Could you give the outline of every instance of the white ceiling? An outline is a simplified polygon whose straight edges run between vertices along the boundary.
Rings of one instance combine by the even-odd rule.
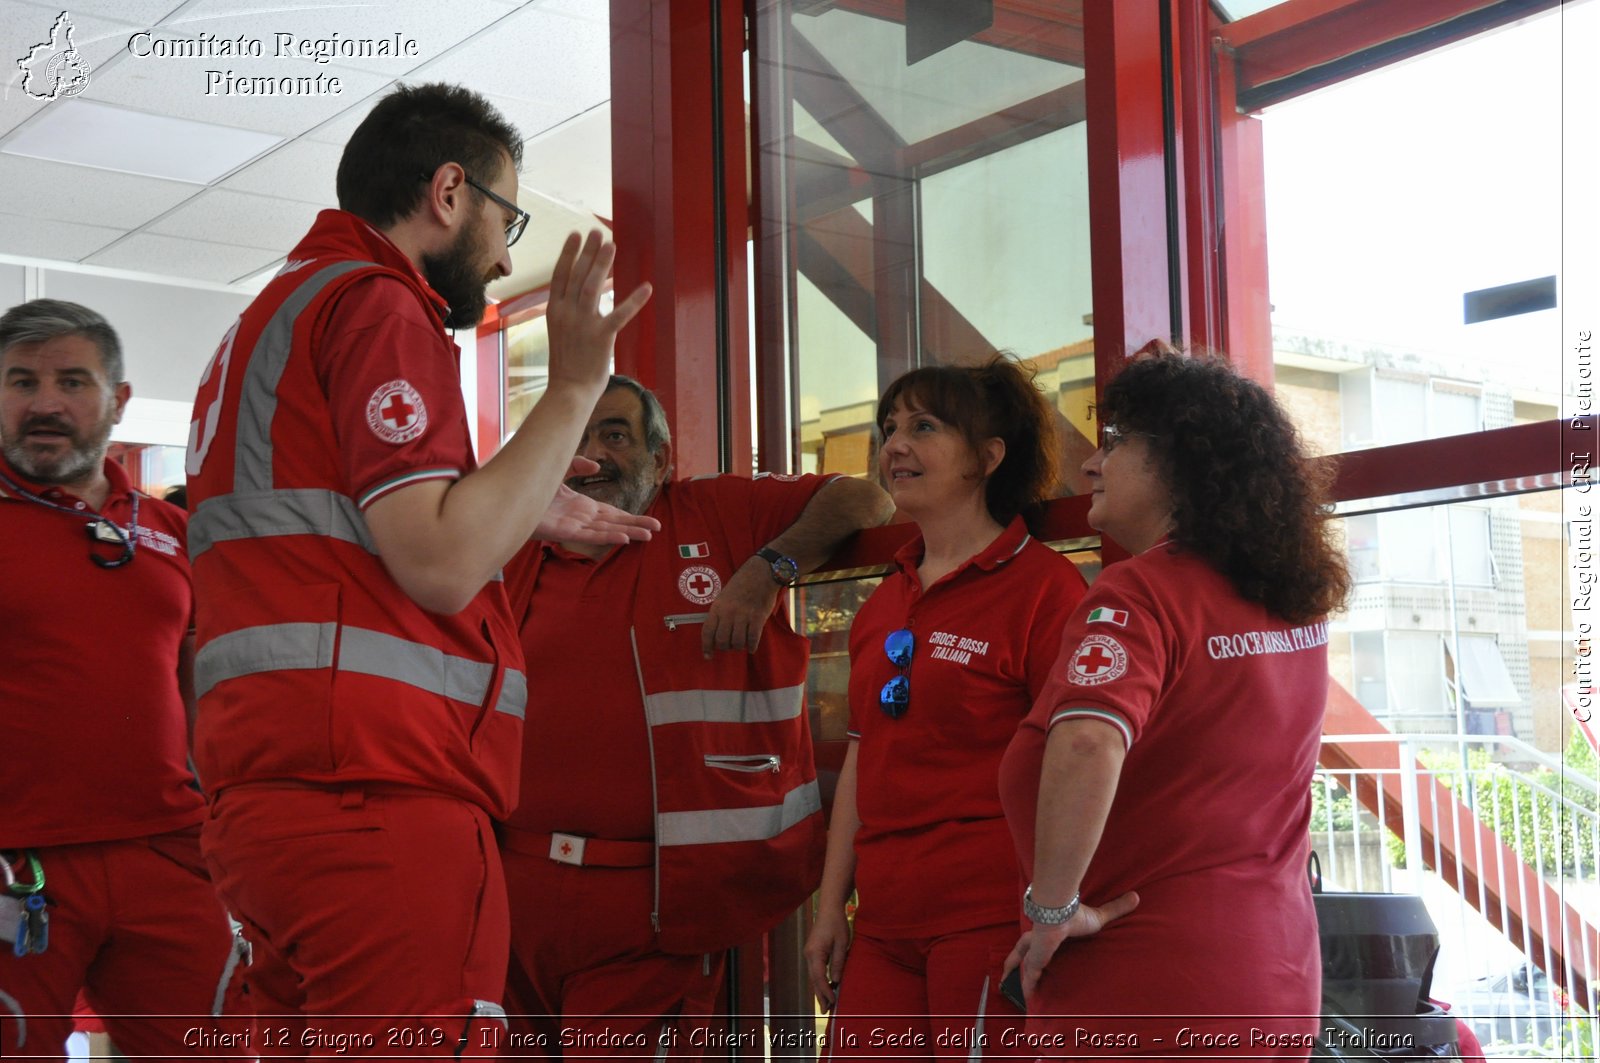
[[[319,208],[334,206],[334,177],[342,146],[367,111],[395,82],[452,81],[484,93],[526,137],[520,201],[534,219],[513,255],[517,273],[490,290],[501,297],[543,284],[565,233],[611,216],[608,0],[367,0],[296,0],[280,6],[249,0],[0,0],[0,155],[0,257],[27,265],[125,270],[134,277],[257,290],[307,228]],[[278,140],[206,185],[41,159],[16,153],[51,122],[51,108],[72,108],[76,100],[269,135]],[[17,61],[49,36],[65,1],[74,28],[73,43],[91,67],[87,87],[74,99],[36,100],[23,93]],[[303,39],[414,39],[417,56],[341,58],[325,64],[295,55],[275,55],[280,33]],[[238,77],[338,77],[338,94],[267,96],[208,94],[208,70],[227,71]],[[143,32],[149,41],[244,39],[261,44],[262,57],[137,55],[129,40]]]

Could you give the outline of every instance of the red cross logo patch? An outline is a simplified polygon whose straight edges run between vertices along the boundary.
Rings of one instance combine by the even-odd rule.
[[[678,581],[678,589],[684,597],[695,604],[704,605],[713,602],[720,593],[722,586],[720,577],[715,569],[704,565],[694,565],[686,568],[681,572]]]
[[[387,443],[402,444],[417,438],[425,431],[428,421],[427,412],[421,395],[407,380],[399,379],[378,386],[367,403],[366,416],[369,427],[377,438]]]
[[[1092,634],[1085,637],[1073,655],[1068,670],[1068,677],[1073,683],[1090,686],[1099,685],[1115,680],[1126,673],[1128,664],[1128,653],[1115,638],[1106,635]]]

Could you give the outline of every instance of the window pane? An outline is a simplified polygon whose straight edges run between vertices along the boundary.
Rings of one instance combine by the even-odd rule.
[[[1554,419],[1564,389],[1563,306],[1467,324],[1466,293],[1556,275],[1559,301],[1589,300],[1594,278],[1562,273],[1585,260],[1563,250],[1563,232],[1571,229],[1575,196],[1592,201],[1592,182],[1563,181],[1563,158],[1572,137],[1562,129],[1584,129],[1595,100],[1562,82],[1563,40],[1595,39],[1597,6],[1585,3],[1538,16],[1269,108],[1263,117],[1273,342],[1281,390],[1309,441],[1320,453],[1361,446],[1481,431],[1537,416]],[[1331,378],[1345,385],[1342,432],[1327,423],[1332,404],[1310,386]]]
[[[870,471],[875,400],[889,381],[919,364],[976,362],[1000,350],[1033,360],[1073,439],[1062,464],[1073,468],[1088,450],[1092,349],[1087,186],[1080,3],[1042,5],[1026,20],[1031,29],[997,41],[987,30],[909,62],[907,19],[919,31],[942,28],[938,4],[881,7],[758,5],[754,19],[760,56],[752,71],[761,119],[758,271],[767,278],[757,308],[763,336],[781,335],[798,385],[793,405],[801,469],[863,474]]]

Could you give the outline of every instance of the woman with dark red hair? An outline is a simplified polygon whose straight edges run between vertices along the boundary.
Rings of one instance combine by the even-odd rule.
[[[1023,367],[998,356],[985,365],[920,367],[893,382],[878,404],[879,470],[899,510],[916,521],[920,534],[895,556],[896,567],[858,613],[850,632],[850,745],[836,792],[816,922],[805,949],[814,992],[834,1012],[827,1051],[831,1060],[872,1056],[963,1060],[986,1054],[1013,1054],[1023,1018],[999,993],[1000,967],[1016,938],[1020,877],[997,789],[999,759],[1048,678],[1064,620],[1085,589],[1072,563],[1032,537],[1021,514],[1042,504],[1057,481],[1052,410]],[[859,894],[853,941],[844,910],[853,887]]]
[[[1105,570],[1068,622],[1053,677],[1005,755],[1000,788],[1027,879],[1025,913],[1031,924],[1007,964],[1020,967],[1030,1015],[1027,1031],[1042,1055],[1159,1054],[1307,1055],[1319,1022],[1320,972],[1317,924],[1305,873],[1311,792],[1328,681],[1326,619],[1349,591],[1345,562],[1327,527],[1320,467],[1307,461],[1290,422],[1268,393],[1220,360],[1168,354],[1133,360],[1107,388],[1100,409],[1102,444],[1082,467],[1093,485],[1089,523],[1136,555]]]

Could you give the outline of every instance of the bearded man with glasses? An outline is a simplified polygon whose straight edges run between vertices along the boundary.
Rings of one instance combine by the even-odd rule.
[[[340,210],[323,211],[281,271],[227,333],[200,385],[187,460],[198,625],[196,761],[213,801],[203,840],[220,892],[255,947],[248,983],[275,1042],[361,1054],[493,1054],[508,950],[508,910],[491,820],[509,813],[515,799],[526,689],[520,649],[498,572],[535,533],[613,544],[647,537],[654,522],[596,503],[562,486],[584,421],[605,384],[615,336],[650,296],[645,285],[602,314],[597,301],[615,252],[597,233],[567,240],[550,290],[550,387],[532,417],[481,469],[475,463],[451,330],[475,326],[486,307],[485,285],[511,272],[509,248],[527,221],[514,202],[523,139],[483,97],[455,85],[401,87],[376,104],[347,144],[336,176]]]
[[[202,867],[198,838],[205,804],[188,765],[187,717],[192,687],[192,604],[184,512],[136,490],[121,466],[107,458],[110,436],[130,397],[118,335],[101,315],[76,303],[37,298],[0,316],[0,451],[0,643],[7,647],[0,675],[0,964],[0,1055],[63,1059],[79,990],[101,1015],[118,1049],[128,1057],[188,1055],[183,1037],[199,1023],[215,1033],[242,1033],[242,1022],[213,1016],[218,1009],[239,1013],[233,931]]]
[[[883,523],[893,512],[886,494],[868,481],[839,476],[727,475],[672,479],[672,440],[657,396],[629,377],[613,376],[582,433],[578,453],[598,467],[568,484],[591,499],[659,519],[663,530],[649,544],[611,548],[552,538],[530,544],[507,568],[506,579],[530,671],[521,804],[500,830],[512,916],[513,961],[507,996],[529,1015],[511,1018],[520,1043],[562,1045],[562,1056],[695,1056],[707,1047],[702,1020],[713,1007],[728,949],[760,937],[808,897],[820,873],[823,825],[803,693],[810,645],[790,626],[783,591],[859,529]]]

